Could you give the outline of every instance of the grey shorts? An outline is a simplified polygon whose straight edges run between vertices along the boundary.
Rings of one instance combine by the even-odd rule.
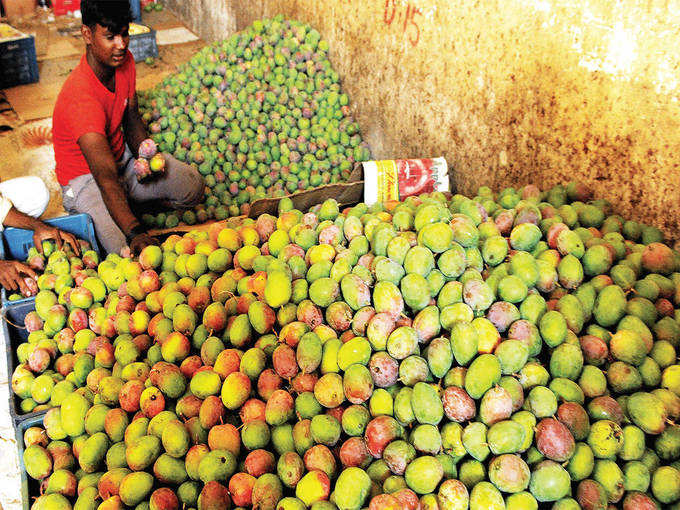
[[[202,176],[192,167],[165,153],[166,169],[164,174],[146,182],[138,183],[134,169],[134,158],[127,145],[124,155],[119,162],[121,184],[131,202],[163,201],[171,208],[184,209],[194,207],[202,200],[204,193],[204,182]],[[124,234],[116,224],[105,205],[100,191],[92,174],[88,173],[71,180],[66,186],[62,186],[63,206],[68,212],[87,213],[92,217],[99,241],[107,253],[120,253],[127,245]]]

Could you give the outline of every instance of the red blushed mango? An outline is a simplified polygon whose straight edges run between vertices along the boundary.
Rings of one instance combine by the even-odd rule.
[[[342,333],[339,338],[343,344],[344,343],[345,343],[352,339],[356,337],[352,331],[351,330],[347,330]]]
[[[187,254],[192,255],[195,251],[196,243],[194,239],[187,237],[182,237],[175,243],[174,248],[175,253],[179,255],[183,254]]]
[[[368,324],[373,317],[376,313],[374,308],[370,306],[366,306],[361,308],[355,313],[351,322],[351,327],[354,334],[358,336],[366,336]]]
[[[237,428],[230,424],[214,425],[209,431],[208,436],[208,444],[211,450],[226,450],[231,452],[237,458],[240,452],[240,434]]]
[[[125,383],[121,389],[119,396],[119,404],[122,409],[128,412],[137,412],[140,408],[140,399],[145,387],[144,382],[137,380],[132,380]]]
[[[400,508],[404,510],[418,510],[420,507],[419,499],[415,492],[410,489],[402,489],[391,494],[393,497],[398,500],[401,506]]]
[[[590,421],[587,412],[582,406],[575,402],[564,402],[559,407],[557,413],[557,418],[568,428],[572,435],[577,440],[582,440],[587,437],[590,429]]]
[[[196,314],[202,314],[211,302],[211,298],[210,289],[207,287],[200,286],[202,287],[194,287],[190,292],[188,296],[187,301],[188,305],[193,309]]]
[[[262,242],[266,242],[269,238],[272,233],[276,230],[276,219],[274,216],[267,214],[263,214],[258,217],[255,224],[255,229],[259,237]],[[238,506],[244,506],[243,504]]]
[[[88,313],[84,310],[79,308],[74,308],[69,314],[67,321],[68,327],[70,328],[75,332],[79,331],[88,327],[89,323]]]
[[[216,240],[219,247],[228,249],[229,251],[234,252],[243,246],[243,242],[237,231],[231,228],[222,228],[217,234]]]
[[[179,291],[187,297],[195,287],[195,283],[193,279],[185,276],[181,278],[177,281]]]
[[[119,300],[116,306],[116,312],[125,312],[132,313],[136,305],[136,301],[132,297],[128,295],[122,295],[121,296],[119,292]]]
[[[326,323],[338,332],[349,330],[353,318],[353,314],[352,310],[347,303],[341,301],[337,301],[330,304],[326,311]]]
[[[285,452],[279,459],[276,465],[276,471],[284,486],[291,488],[295,488],[295,487],[305,473],[305,466],[302,462],[302,460],[298,454],[294,452]]]
[[[166,317],[161,313],[156,313],[150,320],[147,328],[147,332],[150,336],[155,338],[158,332],[158,324]]]
[[[282,387],[283,383],[283,379],[272,369],[265,369],[258,377],[257,387],[259,395],[266,401],[269,399],[274,392]]]
[[[152,386],[143,390],[140,396],[140,409],[146,417],[151,418],[165,409],[165,398],[158,388]]]
[[[198,469],[200,462],[203,458],[210,450],[206,444],[196,444],[189,449],[185,458],[185,465],[187,473],[192,480],[199,480]]]
[[[55,370],[60,374],[65,377],[71,372],[73,371],[73,367],[75,362],[75,356],[71,353],[60,356],[55,362]]]
[[[230,492],[234,504],[240,507],[248,507],[252,505],[252,493],[253,487],[256,481],[255,477],[246,473],[236,473],[229,479],[229,494]]]
[[[294,391],[299,394],[305,392],[313,392],[315,386],[319,376],[314,373],[306,374],[300,373],[295,376],[291,382]]]
[[[153,269],[149,269],[142,272],[139,276],[137,280],[140,288],[146,294],[156,291],[160,289],[160,280],[158,274]]]
[[[249,305],[248,313],[248,317],[253,329],[261,335],[271,332],[276,320],[276,315],[273,309],[265,303],[261,301],[255,301]]]
[[[135,345],[140,352],[146,352],[151,345],[152,345],[152,341],[150,336],[146,334],[140,334],[135,336],[132,340]]]
[[[179,398],[184,392],[186,388],[186,381],[179,367],[171,363],[159,361],[152,368],[149,374],[149,379],[152,385],[160,389],[164,395],[174,399]]]
[[[175,412],[181,418],[187,420],[193,417],[198,416],[203,402],[201,399],[193,395],[185,395],[177,401]]]
[[[362,437],[351,437],[342,444],[339,454],[340,461],[345,468],[350,467],[359,467],[363,469],[371,463],[373,459]]]
[[[403,435],[404,431],[403,427],[393,418],[388,416],[378,416],[369,422],[366,428],[365,435],[366,444],[370,453],[376,458],[380,458],[385,447],[393,440]]]
[[[223,403],[228,410],[235,410],[240,408],[247,399],[251,390],[251,384],[250,380],[245,374],[238,372],[234,372],[227,377],[222,385],[221,396]]]
[[[65,328],[58,332],[53,339],[57,342],[57,346],[60,352],[64,353],[68,353],[72,352],[73,346],[75,339],[75,332],[70,328]],[[98,333],[93,330],[96,334]]]
[[[208,229],[208,235],[210,240],[214,243],[219,246],[218,242],[218,238],[219,234],[223,228],[223,224],[219,222],[215,222],[210,225]]]
[[[209,396],[201,403],[198,415],[201,426],[208,431],[213,427],[222,422],[225,416],[226,410],[220,398],[214,395]]]
[[[310,448],[304,453],[303,460],[305,467],[308,471],[318,470],[324,472],[329,478],[333,478],[336,471],[337,466],[335,458],[330,449],[324,445],[317,444]]]
[[[242,353],[236,349],[226,349],[218,355],[213,366],[213,370],[224,380],[230,374],[239,370]]]
[[[339,422],[341,422],[345,409],[342,405],[338,405],[338,406],[326,410],[326,414],[333,417]]]
[[[208,331],[216,332],[223,331],[227,325],[227,313],[225,308],[221,303],[218,302],[212,303],[205,308],[202,318],[202,322]]]
[[[266,473],[271,473],[275,472],[276,466],[276,459],[272,453],[262,449],[257,449],[248,454],[244,462],[245,468],[248,474],[256,478]]]
[[[288,391],[279,389],[274,391],[266,403],[266,407],[265,411],[266,421],[269,425],[274,426],[282,425],[294,416],[294,400]]]
[[[115,353],[113,345],[107,342],[107,343],[101,345],[95,356],[95,364],[102,367],[109,368],[113,367],[116,360],[115,357]],[[30,365],[30,359],[29,362]]]
[[[183,334],[175,331],[171,333],[166,337],[161,346],[161,353],[164,360],[170,363],[175,363],[180,362],[186,358],[189,354],[191,349],[191,344],[187,337]]]
[[[369,505],[369,510],[401,510],[402,508],[401,504],[396,498],[391,495],[385,494],[381,494],[372,498]]]
[[[247,314],[249,309],[252,304],[257,301],[257,297],[251,293],[247,293],[237,298],[237,314]]]
[[[130,315],[129,324],[129,330],[130,334],[134,336],[146,333],[150,321],[150,317],[148,312],[141,310],[136,310]]]
[[[110,497],[118,495],[121,482],[124,477],[132,471],[126,468],[116,468],[107,472],[102,475],[97,486],[100,499],[105,500]]]
[[[672,273],[675,269],[675,257],[673,252],[669,247],[662,243],[655,242],[646,246],[642,253],[642,267],[647,271],[651,273],[659,273],[665,275]]]
[[[298,321],[294,321],[285,325],[281,330],[279,336],[280,341],[284,342],[291,347],[296,347],[303,335],[309,331],[310,329],[306,323]]]
[[[167,487],[163,487],[155,490],[151,495],[149,501],[149,510],[178,510],[179,506],[179,502],[177,497],[173,490]]]
[[[222,510],[231,508],[231,499],[229,496],[229,490],[219,482],[212,480],[204,485],[200,495],[198,497],[198,510]]]
[[[203,366],[201,358],[197,355],[193,355],[188,357],[183,360],[180,366],[180,370],[185,377],[189,379]]]
[[[284,344],[280,344],[275,350],[272,357],[272,360],[275,372],[281,377],[287,379],[294,377],[298,372],[299,368],[297,362],[295,350],[288,345]]]
[[[267,277],[267,273],[264,271],[259,271],[248,277],[247,290],[262,298],[264,297],[264,290],[266,285]]]
[[[310,329],[313,329],[324,322],[323,318],[323,314],[320,308],[309,299],[305,299],[298,305],[296,313],[297,317],[297,321],[307,324]]]
[[[239,416],[243,424],[253,421],[265,421],[266,415],[266,404],[262,401],[255,398],[251,398],[244,403],[239,412]]]

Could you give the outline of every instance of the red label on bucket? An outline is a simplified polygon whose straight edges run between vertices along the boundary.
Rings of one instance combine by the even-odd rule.
[[[365,187],[364,199],[367,204],[392,200],[402,200],[409,196],[436,191],[449,191],[448,165],[443,157],[427,159],[409,159],[374,161],[363,162]]]

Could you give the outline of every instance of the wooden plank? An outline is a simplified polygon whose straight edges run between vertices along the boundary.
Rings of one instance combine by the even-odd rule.
[[[160,229],[152,229],[148,230],[149,235],[156,237],[165,237],[175,233],[180,235],[192,231],[208,231],[213,225],[218,224],[222,225],[224,228],[229,227],[233,228],[239,226],[247,216],[237,216],[222,220],[213,220],[201,224],[191,225],[181,224],[175,227]]]

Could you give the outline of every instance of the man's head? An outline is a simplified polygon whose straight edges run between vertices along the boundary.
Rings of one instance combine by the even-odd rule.
[[[132,19],[128,0],[82,0],[81,4],[82,22],[83,20],[82,34],[85,41],[93,55],[101,64],[111,67],[119,67],[123,62],[129,43],[129,24]]]

